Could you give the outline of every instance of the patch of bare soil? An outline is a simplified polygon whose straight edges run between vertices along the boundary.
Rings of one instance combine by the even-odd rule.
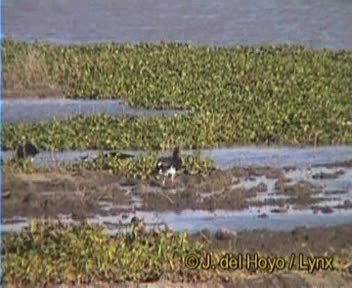
[[[311,204],[316,203],[322,200],[321,198],[311,197],[315,195],[323,192],[323,187],[319,185],[306,181],[300,181],[296,183],[292,183],[288,182],[286,178],[279,178],[275,184],[276,192],[278,194],[286,195],[291,197],[291,203],[293,203],[302,206],[307,206]]]
[[[9,192],[3,199],[3,218],[16,216],[31,217],[54,217],[60,214],[72,214],[73,219],[82,219],[93,215],[100,211],[99,201],[108,201],[120,203],[128,203],[130,197],[118,185],[119,178],[115,176],[103,173],[98,173],[86,171],[81,171],[78,173],[70,173],[57,171],[53,172],[26,174],[3,174],[3,191]]]
[[[166,187],[160,191],[155,191],[148,193],[140,193],[143,200],[143,209],[148,210],[155,210],[159,211],[172,210],[195,209],[213,210],[218,209],[227,209],[238,210],[248,208],[250,205],[247,200],[255,196],[259,193],[266,191],[267,187],[265,183],[260,183],[252,188],[236,187],[232,187],[239,182],[239,175],[244,178],[252,176],[248,171],[244,170],[239,173],[228,170],[226,171],[215,171],[206,176],[200,175],[183,175],[178,178],[176,183],[172,186]]]
[[[262,167],[235,167],[231,169],[233,176],[238,177],[243,177],[247,179],[251,177],[265,176],[269,179],[273,179],[281,177],[284,177],[285,173],[284,169],[270,167],[268,166],[264,166]]]
[[[210,244],[213,249],[221,248],[230,250],[235,255],[245,255],[248,253],[253,256],[256,253],[273,257],[284,257],[288,258],[295,254],[295,263],[294,267],[298,269],[299,261],[299,253],[305,257],[332,257],[334,263],[340,259],[350,259],[352,255],[352,224],[347,225],[331,226],[325,226],[310,228],[299,228],[289,231],[271,231],[267,230],[245,231],[236,231],[225,229],[221,229],[215,233],[211,233],[205,230],[193,235],[194,239],[202,239]],[[344,274],[336,271],[321,270],[310,273],[303,269],[299,270],[291,270],[286,269],[285,273],[274,272],[272,275],[264,273],[260,276],[252,278],[245,278],[224,284],[229,286],[218,286],[221,287],[352,287],[352,265],[351,264],[348,272]]]
[[[269,230],[239,231],[239,232],[227,229],[221,229],[215,233],[211,233],[207,229],[193,235],[194,239],[205,239],[214,248],[224,248],[233,250],[234,253],[252,253],[259,252],[268,255],[285,257],[289,256],[293,253],[297,254],[302,253],[308,256],[309,254],[318,255],[322,255],[327,252],[330,255],[341,256],[345,255],[346,251],[352,248],[352,224],[334,226],[324,226],[309,228],[296,228],[290,231],[273,231]]]
[[[302,288],[325,287],[330,288],[351,287],[350,283],[351,279],[348,277],[342,277],[331,272],[326,272],[322,275],[315,276],[307,275],[301,275],[297,273],[283,273],[276,275],[254,276],[250,277],[233,279],[226,281],[213,280],[206,282],[193,282],[189,283],[179,282],[170,282],[163,280],[151,283],[132,283],[110,284],[104,284],[102,283],[90,285],[65,285],[53,286],[57,288],[69,288],[73,287],[86,288],[106,288],[110,287],[115,288],[130,288],[134,287],[145,288],[189,288],[193,287],[202,288],[295,288],[299,287]]]
[[[210,175],[181,175],[173,185],[164,188],[161,193],[157,191],[149,193],[142,193],[143,202],[143,209],[148,210],[155,210],[160,211],[171,210],[194,209],[203,209],[207,210],[224,209],[239,210],[247,208],[253,204],[247,200],[254,197],[259,193],[267,191],[267,186],[264,182],[250,188],[240,187],[233,187],[242,180],[250,180],[263,175],[269,179],[274,179],[279,177],[284,178],[284,171],[278,168],[264,167],[249,167],[247,168],[234,168],[224,171],[216,170],[211,172]]]

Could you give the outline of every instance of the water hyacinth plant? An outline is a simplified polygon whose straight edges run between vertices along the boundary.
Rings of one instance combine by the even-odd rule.
[[[282,119],[272,120],[279,115],[264,119],[257,119],[244,113],[242,117],[236,114],[231,115],[206,112],[199,112],[191,115],[179,115],[172,117],[154,117],[150,118],[142,117],[118,118],[105,115],[83,116],[69,117],[64,120],[55,120],[47,122],[33,123],[7,124],[3,125],[3,147],[11,150],[12,143],[24,136],[35,144],[38,148],[50,151],[96,149],[112,150],[117,149],[135,149],[139,150],[170,149],[175,145],[180,145],[186,148],[197,149],[232,145],[237,144],[261,144],[265,143],[274,144],[302,145],[317,144],[345,144],[352,143],[352,122],[335,119],[307,120],[303,118],[295,120],[289,115],[282,115]],[[319,117],[313,114],[309,117]]]
[[[101,152],[96,159],[83,161],[74,164],[69,168],[74,169],[103,170],[106,170],[112,173],[129,177],[143,179],[149,178],[156,174],[156,166],[158,159],[155,155],[149,154],[141,156],[135,158],[121,159],[119,155],[105,155]],[[212,160],[208,158],[204,158],[198,153],[191,155],[185,155],[181,157],[183,163],[182,172],[193,173],[208,173],[214,168],[214,164]]]
[[[222,256],[233,251],[211,246],[208,242],[195,239],[193,240],[184,232],[174,232],[166,228],[145,231],[144,221],[130,221],[124,232],[120,230],[115,236],[108,235],[100,225],[90,225],[86,223],[74,224],[65,224],[58,222],[32,220],[29,228],[20,233],[7,233],[3,234],[2,257],[3,282],[7,285],[13,285],[17,287],[45,287],[57,284],[94,284],[103,282],[110,284],[130,281],[139,282],[148,282],[160,280],[165,280],[177,282],[200,282],[212,279],[225,280],[240,278],[255,274],[267,274],[266,269],[250,272],[246,269],[223,269],[216,265],[214,269],[207,270],[196,264],[198,259],[206,259],[207,252],[211,254],[212,263],[218,263]],[[351,251],[345,251],[344,256],[334,257],[333,265],[334,271],[339,276],[348,275],[351,268]],[[296,277],[303,271],[299,271],[298,265],[294,265],[293,269]],[[258,252],[259,257],[266,257],[265,253]],[[285,257],[288,264],[290,258]],[[329,253],[323,254],[328,258]]]
[[[202,275],[203,279],[209,278],[208,273],[200,270],[192,271],[183,267],[182,257],[188,253],[199,255],[204,255],[206,246],[204,243],[190,241],[186,233],[175,233],[166,229],[158,231],[145,232],[143,226],[130,223],[125,234],[121,231],[115,236],[110,236],[106,234],[101,226],[83,223],[76,225],[57,223],[49,221],[43,222],[31,221],[29,229],[18,234],[9,233],[4,235],[2,252],[3,262],[3,272],[4,282],[10,284],[34,286],[39,284],[44,285],[66,283],[80,284],[100,281],[109,282],[142,281],[158,280],[162,277],[178,280],[189,279]]]
[[[147,152],[141,157],[122,159],[117,155],[99,154],[97,158],[84,160],[58,168],[65,170],[101,170],[132,178],[147,179],[152,175],[158,158],[151,150],[166,150],[178,145],[186,149],[197,149],[240,144],[352,144],[352,50],[335,51],[284,45],[260,47],[209,47],[170,43],[130,45],[126,44],[104,43],[93,45],[69,45],[65,46],[43,43],[28,43],[6,39],[2,43],[2,88],[5,97],[19,96],[63,96],[68,98],[109,99],[122,99],[136,107],[169,109],[174,108],[189,110],[190,114],[167,117],[114,117],[103,114],[69,117],[63,120],[33,123],[3,124],[2,129],[2,144],[4,149],[11,149],[13,143],[25,138],[41,150],[52,151],[93,149],[107,150],[139,149]],[[146,232],[141,226],[130,224],[124,233],[108,236],[102,226],[57,224],[32,221],[28,229],[17,234],[4,232],[2,245],[3,283],[19,287],[61,284],[113,283],[131,281],[140,282],[164,279],[178,281],[206,280],[221,275],[225,271],[197,269],[192,270],[184,266],[184,255],[204,255],[210,247],[201,242],[191,241],[186,233],[177,233],[167,230]],[[182,155],[184,170],[191,173],[208,173],[214,168],[214,162],[195,153],[193,155]],[[27,160],[6,161],[2,167],[4,173],[34,172],[40,169]],[[334,258],[335,270],[342,273],[351,273],[351,251],[345,259]],[[218,260],[220,251],[213,251],[213,259]]]
[[[47,171],[51,169],[58,169],[64,171],[75,171],[83,169],[94,171],[107,171],[113,174],[138,179],[149,179],[155,177],[158,171],[156,171],[156,166],[159,157],[154,153],[147,153],[143,155],[124,159],[122,159],[118,153],[114,154],[104,154],[103,152],[99,152],[96,158],[77,161],[64,165],[49,167],[37,167],[28,159],[18,160],[12,159],[3,163],[3,172],[8,173],[17,173],[21,172],[30,173],[42,171]],[[214,162],[210,158],[202,157],[199,152],[193,154],[181,156],[182,162],[182,168],[179,173],[186,173],[190,174],[201,173],[208,173],[214,169]]]
[[[352,112],[351,90],[352,52],[348,50],[335,51],[283,45],[260,47],[207,47],[168,43],[131,45],[110,43],[91,45],[75,45],[63,46],[41,43],[30,44],[11,40],[4,40],[2,48],[3,70],[2,82],[4,93],[11,95],[17,90],[34,91],[36,79],[31,78],[31,65],[38,64],[33,69],[39,73],[45,73],[48,83],[61,91],[66,97],[111,98],[121,98],[135,106],[150,108],[178,108],[192,110],[194,114],[157,119],[135,118],[118,120],[105,116],[81,117],[41,124],[33,124],[4,126],[4,143],[7,147],[11,141],[24,134],[45,149],[125,148],[162,149],[171,148],[177,141],[189,148],[211,147],[224,145],[273,143],[278,144],[352,144]],[[38,82],[39,91],[43,85]]]

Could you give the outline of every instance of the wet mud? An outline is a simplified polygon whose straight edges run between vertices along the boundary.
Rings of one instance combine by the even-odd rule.
[[[287,178],[281,178],[275,183],[276,193],[288,196],[291,198],[287,201],[291,204],[296,204],[300,206],[308,206],[309,204],[313,204],[319,202],[324,199],[317,197],[313,198],[314,195],[321,194],[323,191],[323,187],[319,186],[321,185],[314,184],[308,181],[300,181],[296,183],[292,184]]]
[[[219,248],[232,248],[233,253],[248,253],[257,252],[274,256],[289,256],[293,253],[309,253],[309,251],[314,255],[321,255],[328,253],[337,257],[345,255],[346,251],[351,247],[352,231],[352,224],[347,225],[329,226],[325,226],[310,228],[298,228],[288,231],[270,231],[266,230],[244,231],[236,231],[229,229],[220,228],[217,232],[212,233],[206,229],[192,235],[196,239],[203,239],[209,243],[214,249]]]
[[[72,218],[79,220],[84,218],[93,216],[101,210],[100,201],[110,201],[114,203],[124,204],[128,202],[129,198],[124,190],[122,190],[118,184],[117,177],[108,174],[82,171],[78,173],[56,172],[25,174],[3,174],[3,191],[8,191],[8,196],[3,199],[3,218],[19,216],[26,217],[56,217],[60,215],[71,214]]]
[[[147,211],[181,211],[187,209],[199,209],[213,211],[218,209],[233,210],[242,210],[255,207],[275,206],[271,208],[271,213],[285,213],[291,205],[295,209],[304,209],[308,208],[315,212],[330,213],[332,208],[341,209],[351,209],[350,188],[334,189],[326,190],[322,181],[338,179],[346,175],[342,168],[336,171],[309,173],[310,177],[303,178],[293,169],[288,169],[265,167],[242,167],[223,170],[215,170],[206,175],[179,175],[174,182],[168,181],[163,186],[161,179],[141,180],[130,179],[102,172],[89,171],[67,172],[53,170],[49,172],[39,172],[28,174],[17,174],[3,173],[3,218],[9,218],[17,216],[30,217],[53,217],[63,214],[69,214],[76,219],[81,219],[97,214],[104,215],[130,212],[136,209]],[[337,203],[326,208],[318,204],[323,202],[333,200]],[[111,209],[107,209],[107,204],[115,206]]]
[[[350,159],[345,161],[341,161],[330,163],[324,163],[313,165],[313,167],[317,167],[334,168],[338,167],[347,168],[352,168],[352,159]]]
[[[15,225],[24,221],[25,217],[56,217],[62,215],[67,215],[74,220],[86,219],[95,215],[118,215],[123,220],[128,221],[134,214],[136,210],[145,211],[171,211],[180,212],[185,209],[201,209],[213,211],[218,209],[241,210],[254,208],[257,213],[257,221],[268,221],[264,219],[287,214],[290,209],[310,209],[313,213],[332,215],[336,209],[347,210],[352,209],[352,202],[350,198],[351,188],[344,181],[347,172],[335,174],[334,170],[322,173],[334,174],[334,177],[312,177],[318,173],[308,173],[306,177],[300,177],[305,173],[297,170],[265,167],[250,167],[213,171],[208,175],[179,175],[173,183],[168,181],[164,187],[160,179],[144,180],[136,180],[101,172],[85,171],[73,172],[55,171],[26,174],[15,174],[3,173],[3,191],[8,194],[3,199],[3,224]],[[306,256],[322,256],[327,254],[335,259],[351,259],[352,224],[331,226],[304,227],[283,231],[275,231],[266,229],[244,230],[235,230],[219,225],[216,231],[204,230],[190,234],[190,238],[203,240],[210,245],[211,249],[225,248],[235,254],[258,253],[278,257],[288,257],[294,253],[298,257],[299,252]],[[331,271],[318,272],[321,277],[309,273],[288,271],[273,274],[248,272],[245,277],[216,280],[199,283],[182,283],[182,287],[345,287],[352,283],[352,268],[342,274]],[[162,280],[154,283],[146,283],[144,287],[180,287],[180,283],[173,283]],[[108,229],[115,230],[121,227],[122,221],[105,220],[101,223]],[[339,180],[342,184],[338,187],[331,187],[324,184],[327,180]],[[136,287],[127,283],[122,286],[118,284],[105,287]],[[104,287],[103,283],[98,285],[93,284],[89,287]],[[52,287],[71,287],[66,285]]]
[[[189,283],[183,282],[170,282],[163,280],[157,282],[136,284],[135,283],[113,284],[106,284],[102,283],[89,285],[64,285],[52,286],[56,288],[69,288],[73,287],[86,288],[130,288],[134,287],[153,288],[162,288],[166,287],[173,288],[194,288],[192,287],[201,288],[277,288],[294,288],[299,287],[304,288],[327,287],[331,288],[350,287],[349,284],[351,280],[349,277],[341,277],[333,272],[325,272],[323,277],[315,277],[307,275],[299,275],[296,273],[283,273],[272,275],[241,277],[224,281],[214,280],[203,282],[193,282]]]
[[[335,179],[344,174],[346,172],[343,170],[339,170],[333,173],[327,173],[321,172],[313,175],[312,178],[315,179]]]

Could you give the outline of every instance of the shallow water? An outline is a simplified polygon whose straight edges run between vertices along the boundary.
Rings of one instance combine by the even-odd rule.
[[[156,1],[148,0],[138,1],[134,0],[116,1],[82,0],[69,1],[65,0],[3,0],[2,4],[3,12],[3,34],[7,37],[29,40],[38,39],[62,43],[107,41],[128,42],[178,41],[205,44],[256,44],[285,42],[286,43],[303,43],[310,46],[336,48],[352,48],[352,13],[352,1],[344,0],[331,1],[327,0],[313,0],[309,1],[295,0],[283,0],[279,1],[271,0],[220,0],[216,1],[204,0],[181,1],[165,0]]]
[[[229,148],[205,150],[201,151],[203,155],[211,157],[217,165],[223,168],[234,166],[258,166],[291,167],[302,168],[317,165],[345,161],[352,158],[352,145],[348,146],[344,146],[298,147],[284,147],[286,146],[276,147],[253,146]]]
[[[334,225],[352,223],[352,209],[339,209],[334,207],[342,204],[347,200],[352,201],[352,168],[340,167],[329,168],[325,167],[311,167],[318,164],[331,163],[352,159],[352,146],[331,147],[307,148],[275,147],[271,148],[247,147],[202,151],[209,156],[216,155],[214,159],[218,167],[251,166],[274,166],[281,167],[293,165],[297,168],[286,171],[286,177],[291,179],[293,184],[299,181],[308,181],[322,186],[322,192],[311,197],[322,197],[324,200],[309,206],[303,210],[297,210],[296,205],[286,205],[284,213],[273,213],[272,209],[281,207],[269,205],[260,207],[252,206],[248,209],[240,211],[230,211],[218,210],[213,212],[200,210],[186,210],[180,213],[170,212],[163,213],[138,211],[141,206],[141,200],[134,195],[134,205],[117,206],[107,202],[100,203],[105,211],[117,208],[130,211],[116,216],[97,216],[87,221],[94,223],[111,223],[116,226],[120,223],[125,224],[134,216],[145,217],[146,223],[153,226],[166,224],[171,228],[177,230],[186,230],[193,232],[203,229],[215,230],[224,227],[239,230],[268,229],[275,230],[289,230],[299,226]],[[253,201],[272,199],[287,198],[287,195],[278,195],[275,190],[275,183],[278,179],[268,179],[264,176],[260,176],[249,179],[241,179],[237,187],[251,188],[261,183],[267,184],[267,191],[258,193],[258,196],[252,198]],[[82,152],[67,152],[55,154],[62,161],[68,161],[88,153],[90,157],[94,157],[96,151],[84,151]],[[20,223],[9,223],[2,226],[3,231],[18,231],[27,225],[27,219],[21,219]],[[344,173],[333,179],[314,179],[313,176],[322,172],[332,174],[343,169]],[[333,208],[332,213],[313,212],[311,206],[329,207]],[[45,157],[49,157],[49,153],[42,153],[36,156],[36,163],[49,163]],[[337,190],[343,190],[345,193],[333,194],[328,193]],[[109,227],[109,232],[114,233],[117,228]],[[264,213],[268,217],[260,218]],[[243,161],[238,161],[239,157]],[[270,158],[275,160],[270,162]]]
[[[288,167],[305,168],[320,164],[326,164],[345,161],[352,158],[352,146],[333,146],[311,147],[288,147],[282,146],[280,147],[248,146],[244,147],[225,148],[201,150],[202,155],[213,159],[217,168],[223,169],[238,166],[259,166]],[[78,160],[82,157],[88,157],[88,159],[92,159],[97,156],[98,151],[92,150],[87,151],[80,151],[48,152],[40,152],[34,159],[34,164],[40,166],[53,166]],[[12,151],[5,151],[2,156],[6,160],[14,156]],[[138,155],[144,152],[136,151],[126,150],[125,152]],[[187,154],[192,153],[192,151],[183,150],[182,153]],[[162,156],[172,151],[160,153]]]
[[[288,185],[294,184],[300,181],[307,181],[314,185],[318,185],[322,187],[322,193],[318,193],[314,195],[311,195],[311,198],[323,198],[325,199],[311,206],[324,207],[329,207],[333,208],[338,205],[343,205],[346,200],[352,200],[352,169],[343,169],[339,167],[335,168],[315,167],[313,168],[303,168],[297,169],[287,172],[285,176],[291,181]],[[250,188],[264,182],[267,186],[267,191],[259,193],[256,197],[253,197],[252,201],[263,201],[269,199],[289,199],[289,196],[276,193],[275,186],[277,179],[267,179],[265,176],[255,177],[254,181],[247,181],[241,182],[236,186],[243,186],[247,188]],[[343,170],[345,173],[333,179],[314,179],[312,175],[323,172],[331,174],[337,171]],[[335,193],[328,193],[335,191],[344,191],[344,193],[333,194]]]
[[[324,225],[335,225],[352,223],[352,210],[340,210],[330,214],[323,214],[319,213],[315,214],[310,210],[289,210],[285,213],[270,213],[271,206],[261,209],[261,212],[268,214],[268,218],[258,218],[257,207],[246,211],[231,211],[219,210],[212,212],[200,210],[186,210],[181,213],[170,212],[164,213],[137,211],[126,218],[120,215],[116,216],[102,216],[98,215],[95,217],[87,220],[87,222],[103,224],[107,222],[115,224],[116,226],[128,224],[134,216],[143,217],[147,225],[153,227],[158,226],[162,227],[166,225],[176,231],[181,231],[196,232],[205,229],[215,231],[221,228],[233,229],[238,231],[243,230],[269,229],[272,230],[290,230],[299,227],[312,227]],[[6,232],[15,231],[19,231],[28,226],[28,220],[25,218],[20,218],[18,223],[12,224],[2,224],[2,231]],[[109,233],[117,233],[117,227],[108,229]],[[72,222],[69,217],[65,217],[63,222]]]
[[[76,100],[64,99],[21,99],[17,100],[2,100],[3,110],[3,122],[11,123],[22,122],[33,122],[56,119],[62,119],[68,116],[89,115],[100,113],[105,113],[114,116],[161,116],[166,115],[170,116],[176,114],[174,113],[182,114],[187,112],[176,110],[167,110],[145,109],[140,109],[132,108],[122,101],[120,100],[84,100],[80,99]]]

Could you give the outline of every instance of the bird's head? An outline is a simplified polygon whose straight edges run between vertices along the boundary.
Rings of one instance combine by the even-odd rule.
[[[180,155],[180,150],[179,146],[176,146],[174,149],[173,153],[173,157],[176,158],[178,158]]]
[[[163,163],[159,161],[156,166],[154,171],[155,173],[159,173],[160,174],[163,168]]]

